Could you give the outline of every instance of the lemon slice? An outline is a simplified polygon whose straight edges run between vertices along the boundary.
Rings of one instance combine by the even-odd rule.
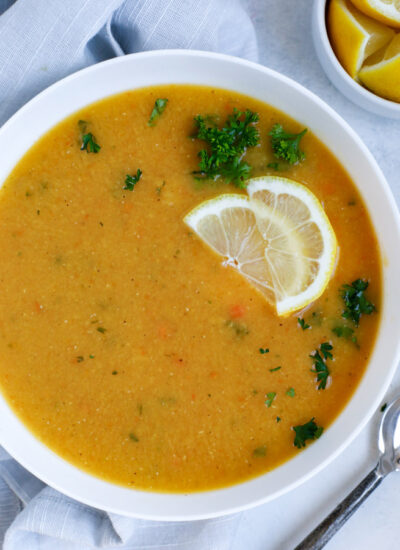
[[[400,28],[400,0],[352,0],[352,3],[360,10],[367,15],[386,24],[396,28]]]
[[[247,188],[251,200],[242,195],[223,195],[204,202],[189,213],[183,220],[200,238],[224,258],[223,265],[229,265],[240,272],[253,285],[262,292],[268,301],[275,306],[278,315],[287,315],[294,311],[301,309],[319,297],[326,288],[334,267],[336,252],[336,238],[329,221],[319,201],[305,186],[285,178],[271,176],[251,179]]]
[[[400,34],[397,34],[393,39],[383,54],[374,59],[374,55],[371,59],[359,72],[359,78],[362,83],[374,93],[390,100],[400,102]]]
[[[361,68],[364,61],[370,56],[390,42],[394,35],[394,31],[377,22],[360,12],[347,0],[331,0],[329,7],[327,18],[327,22],[330,39],[334,51],[342,65],[352,78],[356,78],[358,73]]]

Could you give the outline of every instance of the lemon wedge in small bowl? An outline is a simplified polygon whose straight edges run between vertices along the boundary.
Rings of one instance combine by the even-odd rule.
[[[335,264],[337,245],[333,229],[318,199],[306,186],[286,178],[267,176],[249,180],[247,190],[249,197],[241,194],[224,194],[202,203],[186,215],[184,221],[200,238],[218,254],[224,258],[223,263],[236,269],[254,286],[263,293],[269,303],[275,307],[278,315],[284,316],[301,309],[317,299],[324,291],[330,280]]]

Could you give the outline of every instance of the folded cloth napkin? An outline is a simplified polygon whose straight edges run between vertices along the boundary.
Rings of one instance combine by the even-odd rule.
[[[16,110],[37,93],[59,79],[84,67],[115,56],[146,50],[169,48],[198,49],[223,52],[257,61],[257,45],[253,26],[239,0],[128,0],[0,0],[0,124],[4,123]],[[111,548],[159,550],[229,550],[239,519],[237,515],[205,521],[187,522],[157,522],[137,520],[103,512],[81,504],[46,486],[14,461],[5,451],[0,448],[0,545],[3,541],[3,550],[83,550],[95,548]]]

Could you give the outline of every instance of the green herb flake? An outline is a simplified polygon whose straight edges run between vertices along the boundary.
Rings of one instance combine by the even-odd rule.
[[[276,392],[270,392],[266,394],[266,396],[265,405],[269,408],[270,408],[276,396]]]
[[[302,329],[302,330],[306,330],[310,328],[312,326],[308,324],[307,324],[303,318],[297,318],[298,323]]]
[[[328,379],[330,375],[330,372],[326,364],[326,360],[334,358],[331,352],[333,346],[327,342],[320,344],[320,349],[315,350],[314,353],[309,356],[314,361],[314,368],[310,371],[317,374],[317,380],[319,383],[318,390],[325,389]]]
[[[112,370],[112,375],[117,375],[118,373],[118,371],[114,370],[113,372]]]
[[[129,437],[131,441],[135,442],[139,442],[139,440],[137,436],[132,432],[130,434],[129,432]]]
[[[277,162],[271,162],[267,164],[267,167],[272,169],[276,171],[279,171],[280,169],[280,164]]]
[[[260,354],[264,354],[269,353],[269,348],[259,348],[259,352]]]
[[[277,367],[269,369],[270,372],[275,372],[281,369],[282,368],[281,366],[277,366]]]
[[[380,410],[382,413],[386,410],[387,406],[387,403],[385,403],[381,406]]]
[[[168,98],[159,98],[155,100],[154,106],[149,118],[148,123],[149,126],[155,126],[156,122],[159,117],[164,111],[166,107],[168,102]]]
[[[103,327],[97,327],[96,330],[101,333],[104,334],[106,331],[107,330]]]
[[[80,363],[84,361],[84,357],[82,356],[77,356],[76,359],[77,362]]]
[[[358,326],[360,318],[362,314],[372,314],[376,309],[374,305],[366,297],[365,292],[369,286],[369,282],[361,279],[357,279],[350,284],[352,285],[344,284],[341,288],[340,293],[345,305],[342,315],[343,318],[353,321],[356,326]]]
[[[294,445],[300,449],[306,446],[306,440],[316,440],[322,435],[323,431],[323,427],[318,427],[314,420],[314,416],[310,421],[302,425],[294,426],[293,429],[295,432]]]
[[[89,356],[90,359],[94,359],[96,357],[93,355],[89,355]]]
[[[295,397],[295,391],[293,387],[289,388],[286,392],[286,396],[287,395],[291,397]]]
[[[256,146],[260,140],[260,135],[255,125],[259,120],[258,114],[249,110],[241,111],[234,109],[233,113],[228,116],[224,126],[220,128],[205,117],[199,115],[194,118],[196,132],[192,137],[206,142],[208,149],[202,149],[198,154],[200,160],[198,169],[192,173],[199,180],[215,180],[221,176],[227,183],[231,183],[240,188],[246,188],[246,181],[250,176],[252,167],[242,159],[248,148]]]
[[[263,445],[253,450],[253,453],[252,453],[254,457],[262,457],[266,456],[266,452],[267,450],[266,445]]]
[[[226,320],[226,326],[230,327],[234,332],[237,336],[241,338],[249,334],[249,330],[246,324],[244,323],[240,323],[237,321],[232,320],[228,320],[227,322]]]
[[[127,174],[126,177],[125,182],[125,186],[122,188],[125,190],[133,191],[135,186],[139,181],[142,175],[142,172],[139,168],[136,173],[136,175],[131,175]]]
[[[166,183],[164,180],[162,184],[163,185],[156,187],[156,192],[158,196],[160,196],[163,189],[166,184]]]
[[[281,419],[278,415],[276,418],[276,422],[278,423],[282,420]]]
[[[300,141],[307,131],[306,129],[299,133],[289,133],[284,130],[281,124],[276,123],[272,128],[269,134],[273,151],[276,158],[281,158],[292,164],[297,164],[305,159],[305,153],[299,149]]]
[[[336,336],[345,338],[346,339],[350,339],[354,333],[354,329],[345,325],[336,325],[332,330],[332,332],[337,335]]]
[[[87,153],[97,153],[100,151],[101,147],[96,141],[96,139],[92,133],[87,133],[82,136],[82,141],[81,150],[86,150]]]

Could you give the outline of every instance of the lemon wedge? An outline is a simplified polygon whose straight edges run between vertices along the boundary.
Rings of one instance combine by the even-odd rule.
[[[400,0],[352,0],[352,3],[365,14],[379,21],[396,28],[400,28]]]
[[[336,237],[329,221],[318,199],[305,186],[285,178],[268,176],[250,180],[247,189],[250,198],[243,195],[224,194],[202,203],[186,215],[184,221],[207,245],[224,258],[223,264],[232,267],[238,271],[254,286],[263,293],[267,300],[275,306],[278,315],[285,316],[304,307],[318,298],[326,288],[335,265],[336,249]]]
[[[352,78],[356,78],[358,73],[366,59],[389,43],[395,34],[394,31],[368,17],[356,9],[349,0],[331,0],[328,11],[327,20],[328,30],[331,43],[334,51],[339,61]]]
[[[359,71],[359,79],[366,87],[379,96],[395,101],[400,102],[400,34],[397,34],[390,43],[385,52],[375,58],[373,56],[369,62]]]

